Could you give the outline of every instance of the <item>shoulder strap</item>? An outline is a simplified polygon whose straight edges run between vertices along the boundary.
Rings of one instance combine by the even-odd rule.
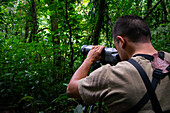
[[[164,52],[159,51],[158,53],[159,59],[160,57],[163,61],[165,56],[164,53]]]
[[[156,89],[158,82],[159,84],[160,79],[162,79],[167,75],[170,73],[170,65],[167,65],[167,62],[166,62],[164,58],[165,56],[164,52],[158,52],[158,56],[160,59],[165,61],[164,63],[165,63],[167,67],[166,66],[166,70],[169,72],[163,73],[161,69],[154,69],[153,73],[152,84],[154,90]],[[144,106],[149,100],[150,98],[148,94],[147,92],[143,97],[137,104],[127,111],[123,113],[136,113],[141,110]],[[133,57],[137,56],[141,56],[151,61],[152,63],[154,59],[154,58],[153,56],[144,54],[137,54]],[[167,111],[162,112],[165,113],[163,112],[167,113]],[[138,65],[140,66],[139,63]],[[169,110],[168,112],[170,112]]]
[[[137,69],[141,76],[142,80],[143,80],[147,90],[147,92],[143,98],[140,100],[145,99],[143,100],[147,99],[146,100],[143,104],[138,103],[141,104],[139,105],[143,107],[145,105],[142,105],[147,103],[147,100],[148,96],[151,101],[153,110],[156,112],[154,113],[161,113],[162,111],[162,109],[161,108],[158,100],[153,87],[147,75],[143,69],[135,60],[131,59],[127,62],[129,62]],[[141,109],[140,107],[139,111]]]

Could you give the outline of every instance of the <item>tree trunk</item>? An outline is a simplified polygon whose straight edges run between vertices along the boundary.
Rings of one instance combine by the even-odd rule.
[[[100,35],[101,28],[103,27],[104,17],[105,1],[106,0],[100,0],[99,9],[99,13],[98,11],[99,14],[98,19],[96,24],[95,29],[93,36],[93,41],[92,41],[94,45],[98,45],[98,39]]]
[[[74,52],[72,40],[72,29],[70,24],[68,20],[68,8],[67,10],[68,6],[68,0],[66,0],[66,6],[65,4],[66,13],[66,17],[65,15],[67,26],[68,24],[69,32],[69,39],[71,54],[71,59],[70,66],[71,72],[73,75],[73,71],[74,59],[73,58]]]
[[[112,30],[112,26],[113,26],[111,22],[111,20],[109,16],[108,9],[109,11],[108,6],[106,3],[106,23],[107,21],[106,26],[106,39],[107,45],[108,47],[112,47],[112,42],[113,38],[112,37],[112,33],[109,32],[109,26]]]
[[[147,8],[146,12],[149,12],[151,10],[152,6],[152,0],[148,0],[147,3]],[[148,16],[148,19],[147,19],[149,23],[152,21],[152,16]],[[151,13],[151,15],[152,15],[152,14]]]
[[[38,43],[38,39],[36,39],[36,36],[38,28],[37,16],[36,9],[35,1],[33,0],[31,0],[32,6],[32,25],[33,25],[30,37],[29,42],[35,41],[35,39]]]
[[[25,28],[25,43],[27,39],[29,34],[29,29],[28,25],[29,21],[27,20],[26,19]]]
[[[166,9],[165,2],[163,0],[161,4],[162,5],[163,11],[163,16],[162,20],[163,18],[162,22],[165,23],[167,22],[167,17],[168,13]]]
[[[57,30],[58,28],[58,22],[56,9],[54,5],[54,0],[51,0],[49,6],[53,8],[52,9],[54,12],[54,14],[50,16],[51,24],[51,30],[53,34],[52,36],[53,46],[53,62],[55,66],[60,66],[60,62],[61,58],[60,54],[61,52],[60,51],[56,52],[56,50],[59,50],[59,47],[56,48],[56,46],[60,44],[60,42]]]

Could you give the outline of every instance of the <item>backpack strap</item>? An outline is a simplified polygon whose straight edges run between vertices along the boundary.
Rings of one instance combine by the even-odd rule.
[[[155,61],[151,61],[154,71],[153,72],[153,78],[152,82],[154,87],[156,88],[157,85],[160,80],[161,79],[162,79],[167,75],[170,73],[170,63],[164,59],[165,55],[164,56],[164,52],[158,52],[157,56],[156,54],[153,55],[155,59]]]
[[[152,82],[153,90],[155,91],[156,88],[158,83],[159,83],[160,79],[162,79],[167,75],[170,73],[170,63],[165,60],[164,59],[164,52],[158,52],[158,57],[163,61],[165,62],[162,64],[166,64],[166,66],[168,67],[161,68],[164,69],[164,71],[163,73],[161,69],[158,69],[159,67],[154,69],[153,74]],[[123,113],[136,113],[141,110],[144,106],[149,100],[150,98],[148,92],[147,92],[139,102],[134,106],[132,108],[125,112]],[[137,54],[133,57],[137,56],[141,56],[149,60],[151,61],[149,62],[153,62],[154,58],[153,56],[144,54]],[[130,60],[132,59],[128,60],[131,61],[129,62],[133,64],[132,65],[135,63],[132,62],[135,62]],[[170,112],[170,110],[166,111],[162,112],[165,113]],[[140,66],[136,61],[135,65],[134,66],[135,68],[136,63]],[[166,68],[167,72],[165,74],[165,68]],[[144,71],[143,68],[142,70]],[[137,66],[136,68],[138,68]]]
[[[164,53],[164,52],[159,51],[158,53],[159,59],[160,57],[163,61],[165,56]]]
[[[162,113],[162,110],[160,106],[159,102],[155,93],[155,90],[152,85],[147,75],[143,69],[135,60],[131,59],[127,61],[130,62],[138,71],[141,76],[142,80],[143,80],[147,90],[147,92],[141,100],[139,100],[143,103],[138,103],[137,106],[139,106],[138,109],[139,110],[147,103],[148,99],[148,96],[151,101],[153,110],[156,112],[154,113]],[[156,81],[155,83],[157,83]],[[144,100],[146,101],[143,101]]]

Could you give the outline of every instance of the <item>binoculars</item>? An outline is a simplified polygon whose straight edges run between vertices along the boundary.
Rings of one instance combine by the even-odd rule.
[[[116,49],[114,48],[109,48],[105,47],[102,51],[101,53],[102,59],[100,61],[102,64],[106,64],[115,65],[119,62],[121,61],[121,60]],[[87,55],[89,51],[90,51],[93,46],[94,45],[84,45],[81,47],[81,51],[83,55]]]

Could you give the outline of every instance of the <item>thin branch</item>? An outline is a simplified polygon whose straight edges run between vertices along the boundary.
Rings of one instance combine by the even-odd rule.
[[[50,29],[48,28],[45,28],[38,30],[37,34],[38,33],[46,29]]]
[[[158,1],[152,9],[148,12],[144,18],[144,21],[146,19],[148,15],[152,13],[152,12],[162,0],[161,0],[159,1]]]

